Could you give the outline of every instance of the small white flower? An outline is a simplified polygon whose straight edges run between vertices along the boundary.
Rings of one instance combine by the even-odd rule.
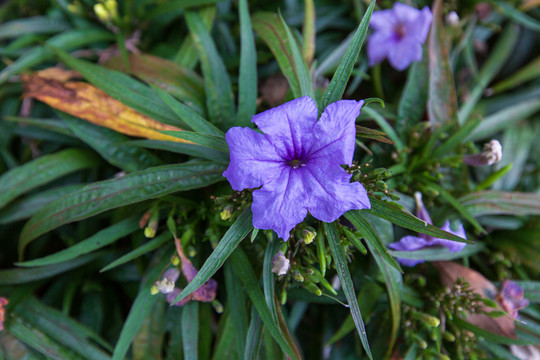
[[[280,276],[286,274],[290,268],[290,261],[284,256],[283,252],[279,251],[272,259],[273,269],[272,267],[272,272],[273,272]]]

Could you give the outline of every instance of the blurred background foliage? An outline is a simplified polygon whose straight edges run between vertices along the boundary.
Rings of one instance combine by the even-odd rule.
[[[0,348],[5,359],[199,359],[258,358],[353,359],[366,357],[366,339],[374,358],[417,359],[532,358],[530,345],[540,346],[540,223],[540,144],[534,140],[540,136],[540,2],[535,0],[449,1],[407,1],[415,7],[431,6],[435,19],[422,61],[399,73],[385,62],[370,69],[364,49],[357,55],[367,28],[359,26],[371,3],[364,1],[300,1],[138,0],[74,1],[6,0],[0,9],[0,225],[3,237],[0,247],[0,296],[6,297],[4,330],[0,334]],[[222,134],[231,126],[247,126],[252,115],[308,93],[324,104],[343,58],[352,63],[342,98],[359,99],[379,97],[385,106],[374,101],[364,107],[358,121],[356,170],[374,200],[381,203],[378,210],[350,216],[340,224],[322,226],[311,218],[298,228],[293,239],[284,244],[265,231],[253,231],[245,209],[250,203],[250,193],[233,193],[221,174],[228,164],[228,149]],[[413,193],[420,191],[437,227],[447,220],[464,223],[471,244],[455,255],[443,249],[422,250],[423,265],[401,270],[384,246],[421,227],[400,210],[415,211]],[[150,288],[172,261],[175,235],[193,264],[205,274],[220,283],[215,302],[190,302],[182,307],[169,307],[163,296],[150,294]],[[516,323],[497,311],[474,322],[465,312],[497,305],[478,295],[481,289],[494,288],[512,278],[523,288],[530,303]],[[478,153],[491,138],[501,141],[503,160],[493,166],[473,167],[463,164],[463,155]],[[341,251],[359,302],[352,306],[346,283],[341,291],[334,267]],[[291,256],[292,271],[280,279],[272,273],[272,258],[278,249]],[[206,260],[217,246],[229,246],[227,255]],[[377,1],[375,11],[392,7],[394,1]],[[314,243],[301,231],[317,231]],[[363,319],[367,335],[355,330]],[[350,221],[358,232],[343,225]]]

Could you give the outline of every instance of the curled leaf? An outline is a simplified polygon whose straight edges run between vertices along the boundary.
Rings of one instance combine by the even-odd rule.
[[[25,96],[34,98],[46,103],[52,107],[100,126],[106,127],[121,133],[132,136],[141,137],[149,139],[179,142],[188,142],[188,141],[160,133],[160,131],[178,131],[183,129],[159,122],[134,110],[108,95],[103,91],[88,83],[69,80],[77,74],[72,71],[67,71],[57,68],[50,68],[31,75],[23,75],[25,91]]]

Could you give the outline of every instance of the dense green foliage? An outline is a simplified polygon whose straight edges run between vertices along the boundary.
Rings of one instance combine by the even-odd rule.
[[[421,60],[400,73],[384,62],[369,68],[365,49],[372,12],[392,7],[393,1],[225,1],[213,0],[81,1],[7,0],[0,9],[0,225],[0,296],[8,299],[0,344],[3,359],[323,359],[390,358],[419,359],[515,359],[519,346],[540,345],[540,143],[533,140],[540,135],[540,1],[410,1],[416,8],[431,7],[434,21]],[[289,242],[283,242],[271,231],[252,228],[251,191],[234,192],[222,174],[230,158],[224,135],[232,126],[249,126],[252,115],[306,94],[316,100],[320,111],[339,99],[367,100],[358,118],[355,163],[346,170],[369,191],[372,209],[348,211],[338,222],[324,224],[310,216],[296,227]],[[166,269],[184,258],[184,252],[199,272],[189,284],[181,277],[182,298],[190,299],[210,277],[219,282],[215,301],[190,301],[181,307],[167,305],[164,295],[151,293]],[[519,283],[530,303],[515,323],[499,304],[500,296],[479,293],[510,278]],[[388,244],[415,233],[470,243],[458,254],[436,246],[413,252],[389,250]],[[464,164],[464,155],[477,154],[492,138],[501,141],[504,157],[496,165],[475,167]],[[414,192],[421,192],[435,224],[428,224],[414,216]],[[272,258],[280,250],[291,260],[291,270],[284,276],[274,275]],[[440,229],[446,219],[466,225],[467,241]],[[396,257],[427,260],[417,267],[401,267]],[[55,66],[77,72],[41,71]],[[490,313],[475,319],[472,313]]]

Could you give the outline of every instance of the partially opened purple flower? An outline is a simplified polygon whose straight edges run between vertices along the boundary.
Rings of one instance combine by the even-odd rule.
[[[377,11],[372,14],[370,24],[375,31],[368,40],[367,50],[370,66],[380,62],[387,58],[392,66],[399,71],[406,69],[413,62],[422,60],[422,45],[426,40],[432,20],[432,15],[430,9],[426,6],[421,11],[397,1],[392,9]]]
[[[260,133],[248,128],[234,127],[227,132],[226,137],[230,151],[230,163],[228,168],[223,174],[229,181],[234,190],[241,190],[249,188],[261,188],[253,192],[253,225],[258,229],[274,229],[280,238],[287,241],[291,229],[305,218],[308,211],[317,219],[327,222],[333,222],[348,210],[370,208],[370,203],[364,188],[359,182],[350,183],[351,176],[339,165],[352,163],[355,144],[355,120],[359,113],[364,101],[342,100],[331,104],[326,108],[319,121],[317,121],[318,110],[314,101],[307,96],[289,102],[254,116],[252,120],[264,134]]]
[[[524,297],[524,291],[518,284],[513,281],[509,280],[504,280],[501,285],[501,289],[497,297],[503,309],[513,317],[518,319],[518,310],[525,308],[529,305],[529,300]]]
[[[440,246],[445,247],[452,253],[461,251],[466,245],[466,243],[437,238],[423,234],[419,234],[419,236],[406,236],[400,239],[400,241],[392,243],[388,245],[392,249],[400,251],[414,251],[430,247],[435,247]],[[423,204],[421,194],[417,192],[414,194],[417,206],[417,217],[422,220],[430,224],[433,224],[429,214]],[[442,230],[466,239],[465,231],[462,225],[454,232],[450,227],[450,222],[447,220],[441,228]],[[426,261],[423,260],[398,258],[398,261],[403,265],[411,267]]]

